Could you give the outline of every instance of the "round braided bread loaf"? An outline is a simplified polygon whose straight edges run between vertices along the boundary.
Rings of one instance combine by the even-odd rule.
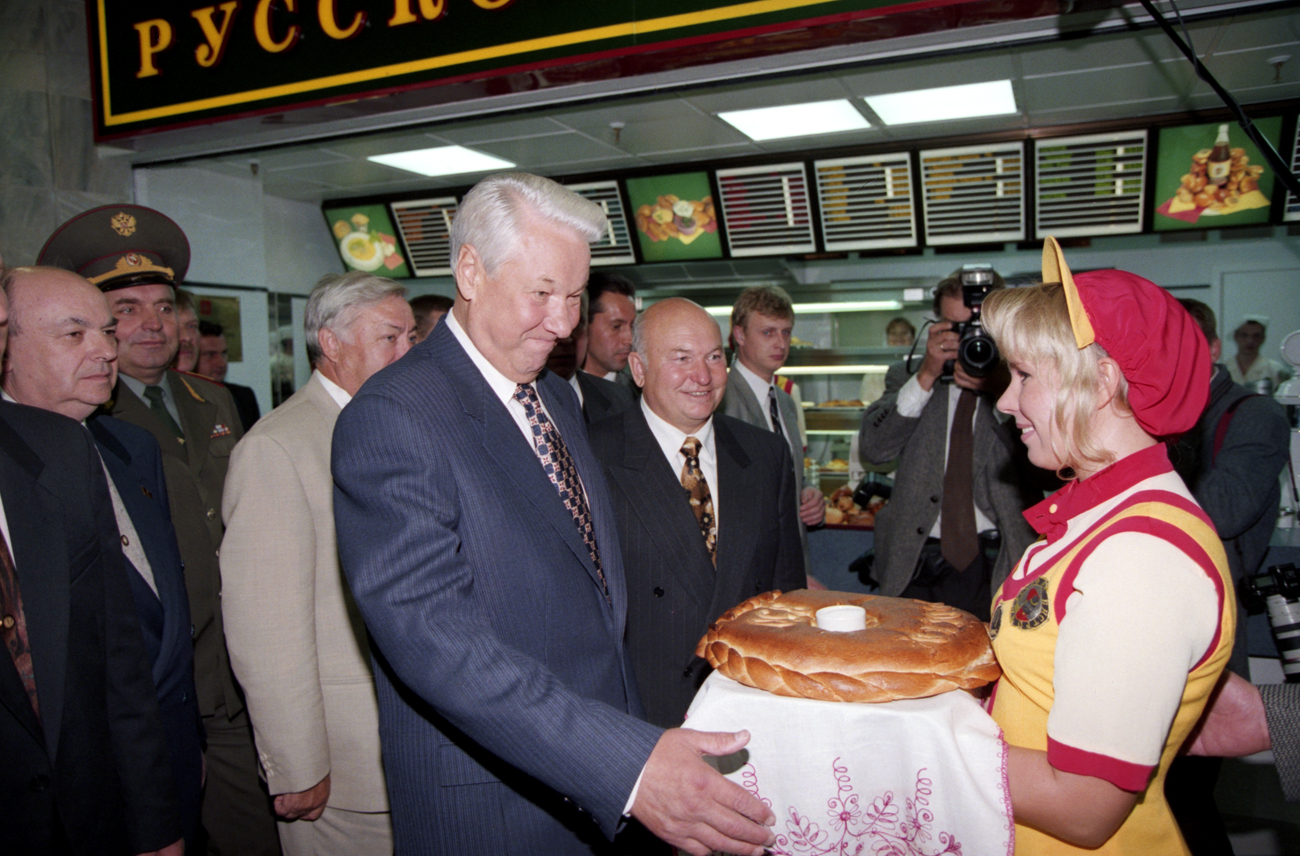
[[[776,590],[750,598],[716,619],[698,645],[696,653],[727,678],[779,695],[831,701],[878,702],[931,696],[952,690],[976,688],[1000,677],[986,628],[976,617],[955,608],[916,600],[840,592],[800,590],[784,594]],[[815,611],[838,603],[862,606],[867,614],[866,630],[846,632],[825,631],[815,626]]]

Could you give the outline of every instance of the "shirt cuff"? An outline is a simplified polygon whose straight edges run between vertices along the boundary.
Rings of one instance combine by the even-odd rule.
[[[626,803],[622,813],[624,817],[629,817],[636,798],[646,769],[643,767],[637,779]]]
[[[896,409],[899,415],[908,418],[919,418],[934,391],[933,386],[929,391],[920,387],[917,377],[914,373],[899,390],[896,397]]]

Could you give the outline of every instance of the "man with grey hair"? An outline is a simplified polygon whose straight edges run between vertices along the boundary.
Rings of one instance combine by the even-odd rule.
[[[737,752],[749,736],[657,728],[644,721],[624,642],[628,593],[610,495],[586,435],[576,395],[566,382],[543,368],[552,349],[576,324],[593,242],[609,227],[599,206],[547,179],[516,173],[485,178],[465,196],[452,226],[451,247],[457,294],[453,309],[406,359],[377,373],[340,417],[334,435],[335,510],[340,559],[376,648],[381,737],[392,805],[397,853],[534,854],[557,856],[604,853],[629,814],[665,841],[698,856],[715,849],[758,856],[771,841],[772,811],[700,759]]]
[[[314,370],[306,385],[252,428],[233,451],[222,508],[227,529],[220,555],[227,643],[234,671],[244,689],[261,767],[274,803],[282,847],[286,856],[393,852],[391,825],[380,753],[378,714],[370,652],[365,629],[340,572],[334,526],[329,453],[334,426],[341,410],[375,371],[401,358],[414,342],[415,320],[401,284],[366,272],[322,277],[307,301],[305,328]]]

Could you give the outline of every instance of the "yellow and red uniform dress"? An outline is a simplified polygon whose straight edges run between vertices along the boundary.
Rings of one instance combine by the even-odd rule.
[[[990,710],[1009,744],[1047,752],[1048,762],[1057,770],[1098,777],[1141,796],[1131,815],[1100,850],[1080,850],[1028,826],[1016,825],[1016,856],[1051,853],[1164,854],[1188,852],[1165,801],[1163,783],[1168,766],[1195,723],[1231,651],[1236,613],[1225,556],[1212,524],[1171,467],[1164,444],[1158,444],[1124,458],[1083,481],[1073,482],[1024,514],[1042,537],[1029,549],[993,599],[991,631],[994,649],[1003,671],[990,700]]]

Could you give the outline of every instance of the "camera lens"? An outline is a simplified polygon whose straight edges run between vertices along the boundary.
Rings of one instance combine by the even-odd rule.
[[[959,345],[959,358],[966,373],[974,377],[983,377],[993,370],[999,359],[995,343],[980,327],[965,330]]]

